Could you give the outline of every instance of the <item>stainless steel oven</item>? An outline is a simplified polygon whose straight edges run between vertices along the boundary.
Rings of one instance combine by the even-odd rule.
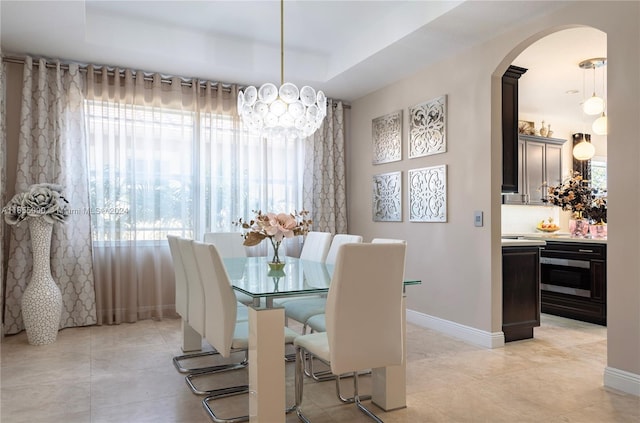
[[[606,325],[606,244],[594,242],[564,241],[548,240],[541,252],[540,261],[541,283],[541,312],[585,321],[598,324]]]
[[[589,298],[591,297],[591,279],[590,260],[585,260],[551,257],[540,257],[541,271],[541,289],[548,291],[565,294]]]

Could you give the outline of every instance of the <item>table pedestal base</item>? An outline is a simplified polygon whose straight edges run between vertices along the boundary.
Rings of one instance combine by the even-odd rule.
[[[250,423],[263,422],[268,423],[285,421],[285,409],[286,395],[285,391],[284,330],[284,308],[259,308],[249,307],[249,401]]]
[[[402,364],[388,367],[372,369],[372,402],[384,410],[388,411],[406,407],[406,314],[405,299],[403,296],[402,303],[403,316],[402,321],[403,345],[403,357]]]

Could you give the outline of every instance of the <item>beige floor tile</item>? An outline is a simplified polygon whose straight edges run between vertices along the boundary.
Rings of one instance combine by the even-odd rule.
[[[535,329],[535,339],[508,343],[502,348],[488,349],[466,343],[434,331],[409,324],[407,328],[407,408],[384,413],[369,401],[363,402],[388,423],[545,422],[571,423],[640,422],[640,399],[603,388],[603,374],[606,363],[606,328],[543,314],[541,327]],[[0,421],[13,423],[30,422],[113,423],[164,422],[207,423],[211,421],[202,407],[202,397],[191,394],[182,375],[172,365],[172,356],[180,353],[180,322],[177,318],[118,325],[61,330],[55,344],[39,347],[29,346],[24,333],[7,337],[0,346],[0,382],[1,390]],[[314,423],[347,422],[366,422],[371,421],[352,404],[342,404],[336,397],[335,383],[331,381],[319,383],[306,378],[303,407],[305,413]],[[241,370],[220,375],[206,376],[197,381],[199,387],[208,388],[247,383],[247,371]],[[248,414],[248,395],[214,401],[214,410],[223,417]],[[293,404],[293,363],[287,363],[287,404]],[[194,365],[205,365],[221,359],[207,357],[189,362]],[[370,392],[370,377],[361,377],[361,393]],[[298,422],[294,412],[286,417],[287,422]],[[343,380],[343,388],[351,387],[351,380]],[[299,331],[302,326],[291,322]],[[212,348],[203,340],[205,349]]]

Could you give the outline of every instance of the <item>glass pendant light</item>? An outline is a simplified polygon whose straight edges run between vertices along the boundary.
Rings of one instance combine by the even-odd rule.
[[[250,131],[255,132],[267,137],[285,137],[304,138],[313,134],[320,126],[326,116],[327,100],[323,92],[314,90],[311,86],[304,86],[300,89],[293,83],[284,83],[284,0],[281,0],[280,16],[281,20],[280,30],[281,40],[281,79],[279,88],[273,83],[264,83],[259,89],[254,86],[250,86],[238,93],[237,110],[244,124]]]
[[[594,156],[595,152],[595,148],[587,139],[588,133],[586,137],[585,135],[581,133],[579,134],[574,134],[574,138],[579,135],[581,139],[581,141],[573,147],[573,155],[575,159],[580,161],[589,160]]]
[[[604,111],[603,111],[600,117],[593,122],[592,127],[593,132],[599,135],[607,135],[608,131],[608,120],[606,115]]]
[[[601,114],[604,110],[605,105],[604,100],[596,95],[595,88],[595,71],[597,67],[605,66],[603,65],[606,64],[606,58],[594,58],[585,60],[579,63],[579,67],[582,69],[593,69],[593,92],[592,96],[583,103],[583,112],[588,115],[597,115]]]

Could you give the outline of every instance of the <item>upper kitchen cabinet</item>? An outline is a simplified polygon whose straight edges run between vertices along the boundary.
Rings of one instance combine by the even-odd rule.
[[[562,178],[562,146],[567,140],[560,139],[525,135],[518,135],[518,181],[516,193],[503,195],[504,204],[531,205],[544,205],[543,200],[546,196],[545,185],[559,185]]]
[[[518,163],[519,159],[518,138],[518,79],[528,70],[524,68],[511,65],[507,70],[502,77],[502,125],[503,175],[501,191],[504,193],[513,193],[517,192],[519,184],[519,174]]]

